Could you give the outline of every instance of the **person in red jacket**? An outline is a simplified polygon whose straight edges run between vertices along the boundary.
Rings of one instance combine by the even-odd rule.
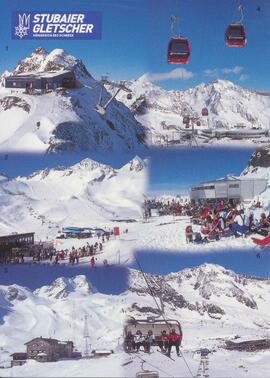
[[[172,329],[172,330],[169,335],[169,339],[167,355],[170,357],[171,351],[172,346],[175,346],[178,357],[180,355],[180,351],[179,347],[181,346],[182,337],[182,333],[179,333],[181,334],[176,333],[175,329]]]
[[[167,350],[169,342],[169,336],[166,332],[166,330],[163,330],[161,334],[159,339],[158,344],[161,350],[161,352],[165,353]]]

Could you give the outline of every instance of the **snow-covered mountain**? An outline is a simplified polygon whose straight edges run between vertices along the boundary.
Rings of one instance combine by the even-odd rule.
[[[262,203],[265,211],[270,211],[270,147],[266,146],[262,148],[257,148],[255,152],[252,155],[248,162],[247,166],[240,175],[242,176],[254,178],[263,178],[269,181],[268,182],[266,190],[258,197]],[[258,209],[257,213],[262,213],[261,209]]]
[[[101,86],[90,74],[81,60],[74,57],[61,49],[55,49],[49,53],[42,48],[37,48],[34,52],[19,62],[13,72],[5,72],[1,78],[2,87],[0,89],[0,151],[61,151],[66,150],[105,151],[126,151],[135,149],[144,148],[144,128],[134,117],[130,110],[122,103],[114,99],[107,109],[106,114],[102,116],[96,112],[95,108],[99,101]],[[63,94],[49,93],[41,95],[27,95],[21,90],[7,89],[3,87],[4,78],[10,75],[37,73],[64,70],[73,70],[77,83],[77,88],[68,90]],[[110,96],[104,89],[102,100],[103,105],[109,100]],[[36,127],[39,121],[40,126]]]
[[[72,340],[79,351],[84,351],[85,340],[83,336],[84,316],[88,316],[89,339],[92,349],[115,349],[122,332],[123,316],[121,310],[121,296],[101,294],[94,288],[84,275],[78,275],[71,278],[63,277],[58,278],[50,284],[39,288],[34,291],[16,284],[8,286],[0,285],[1,320],[0,361],[1,366],[6,365],[6,361],[10,359],[10,354],[14,352],[25,352],[24,343],[39,336],[56,338],[60,340]]]
[[[255,152],[253,153],[248,162],[247,166],[243,172],[242,171],[242,175],[260,175],[262,178],[264,175],[267,179],[268,177],[269,176],[265,176],[269,172],[270,166],[270,146],[266,146],[262,148],[257,148]]]
[[[171,360],[157,352],[158,348],[153,347],[151,355],[143,354],[142,358],[146,361],[144,367],[151,370],[159,371],[160,376],[185,376],[242,377],[267,376],[268,366],[269,350],[256,350],[252,352],[229,351],[225,349],[226,341],[242,341],[262,339],[269,339],[270,333],[270,324],[267,307],[270,297],[270,281],[265,279],[244,276],[215,264],[205,264],[163,276],[146,274],[149,284],[157,299],[162,296],[166,319],[178,320],[181,324],[183,335],[181,354],[185,359],[177,357],[174,351]],[[146,288],[146,284],[140,272],[132,270],[130,276],[130,288],[126,300],[128,307],[127,313],[137,319],[159,316],[156,304]],[[140,370],[140,359],[131,361],[131,357],[127,355],[125,367],[125,376],[134,376],[136,372]],[[207,348],[211,352],[207,358],[207,369],[200,369],[200,356],[196,351]],[[253,369],[255,359],[255,368]]]
[[[121,99],[134,113],[138,121],[146,127],[150,142],[154,143],[158,143],[160,135],[171,133],[184,127],[182,120],[183,116],[189,114],[201,117],[201,121],[202,126],[198,126],[198,130],[202,127],[221,128],[225,128],[230,129],[239,124],[249,127],[261,127],[264,129],[270,129],[270,94],[243,88],[227,80],[218,80],[207,83],[203,83],[193,88],[185,90],[165,90],[150,82],[147,74],[134,81],[128,82],[127,85],[132,91],[134,95],[132,100],[126,99],[126,96],[122,95]],[[206,117],[201,116],[201,112],[203,107],[207,107],[209,112],[208,123]]]
[[[158,310],[148,290],[141,273],[131,269],[129,289],[118,295],[106,295],[98,293],[82,274],[73,278],[59,277],[53,282],[34,291],[18,285],[0,285],[0,299],[1,309],[0,328],[1,332],[0,347],[0,358],[1,366],[7,366],[12,352],[25,350],[24,343],[30,339],[40,335],[64,340],[71,339],[79,350],[84,350],[84,341],[83,334],[84,316],[88,315],[89,332],[92,349],[114,349],[118,372],[118,376],[134,376],[136,371],[140,371],[140,359],[132,358],[121,351],[121,336],[126,314],[141,319],[158,315]],[[182,324],[183,336],[182,351],[195,376],[200,361],[194,357],[194,351],[200,348],[208,348],[216,352],[210,356],[210,369],[215,370],[220,368],[220,356],[227,370],[234,369],[239,373],[241,369],[237,352],[228,352],[223,349],[227,340],[238,340],[270,337],[270,324],[267,305],[270,299],[270,280],[241,275],[217,265],[205,264],[193,268],[189,268],[163,276],[146,274],[149,284],[157,297],[162,297],[167,318],[178,320]],[[50,366],[61,376],[65,376],[70,369],[71,376],[78,376],[85,361],[64,361],[47,365],[31,362],[22,367],[3,370],[4,375],[25,376],[26,371],[31,377],[39,371],[42,377]],[[187,369],[183,364],[183,359],[176,358],[173,362],[156,352],[157,348],[153,348],[151,355],[143,354],[146,368],[150,362],[161,372],[165,369],[175,376],[175,369]],[[111,362],[111,358],[99,360],[99,365],[93,367],[94,361],[89,361],[90,375],[101,376],[110,376],[109,372],[104,373],[105,365]],[[254,362],[254,355],[241,352],[241,366]],[[123,365],[131,368],[132,372],[119,372]],[[256,354],[258,360],[265,355]],[[49,376],[53,376],[53,372],[49,371]],[[251,371],[248,377],[254,376]],[[167,366],[169,362],[173,366]]]
[[[266,329],[270,329],[270,324],[266,304],[270,299],[270,280],[245,276],[226,269],[218,265],[204,263],[205,264],[163,276],[147,274],[146,275],[153,292],[157,297],[161,297],[168,317],[173,316],[185,319],[192,318],[198,321],[202,319],[213,319],[231,324],[247,325],[251,328],[262,327]],[[134,293],[133,303],[130,304],[130,314],[144,318],[149,315],[158,313],[156,306],[146,287],[145,280],[140,272],[132,270],[130,278],[130,291]]]
[[[141,218],[141,205],[144,197],[146,181],[147,162],[136,156],[134,159],[119,169],[115,169],[110,166],[102,164],[87,158],[68,168],[60,167],[42,170],[25,177],[18,177],[11,179],[5,176],[0,176],[1,185],[0,190],[1,200],[0,223],[0,230],[1,234],[17,231],[22,233],[33,229],[40,236],[44,237],[50,233],[54,232],[54,237],[60,227],[71,225],[86,227],[96,226],[108,223],[115,219]]]

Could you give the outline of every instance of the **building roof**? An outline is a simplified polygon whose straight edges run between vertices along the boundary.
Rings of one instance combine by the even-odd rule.
[[[47,343],[52,345],[53,344],[58,343],[58,340],[56,339],[48,338],[39,337],[35,338],[25,343],[24,345],[27,345],[35,341],[43,341]]]
[[[256,178],[240,176],[231,175],[227,175],[227,176],[209,181],[193,185],[191,186],[194,187],[200,185],[205,185],[218,183],[222,182],[243,181],[258,181],[262,180],[263,181],[267,181],[266,179],[262,178]]]
[[[56,77],[63,74],[68,73],[72,73],[72,71],[70,70],[60,70],[56,71],[49,71],[39,72],[31,71],[22,73],[15,75],[7,76],[6,79],[13,78],[36,78],[45,77],[49,78]]]
[[[26,237],[30,237],[34,236],[35,233],[33,232],[29,233],[17,234],[6,235],[0,236],[0,242],[7,241],[11,241]]]
[[[16,352],[10,355],[13,357],[26,357],[27,359],[27,353],[25,352]]]

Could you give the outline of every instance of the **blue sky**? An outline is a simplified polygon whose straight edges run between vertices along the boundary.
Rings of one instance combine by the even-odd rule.
[[[211,149],[199,148],[170,150],[165,148],[161,150],[159,149],[151,151],[151,164],[149,174],[149,182],[148,189],[150,195],[163,194],[178,194],[187,193],[188,187],[192,184],[198,183],[222,177],[230,173],[236,175],[240,174],[245,167],[253,151],[252,149]]]
[[[270,277],[270,254],[269,250],[262,251],[258,249],[253,249],[251,250],[231,250],[223,251],[221,250],[217,253],[210,252],[194,253],[182,251],[181,253],[171,253],[159,251],[155,251],[151,252],[147,251],[138,251],[136,254],[137,259],[144,272],[149,273],[164,275],[168,274],[172,272],[177,272],[183,269],[192,267],[207,263],[217,264],[239,273],[262,277]],[[131,267],[135,269],[139,269],[138,265],[135,262]],[[260,259],[255,255],[260,251]]]
[[[5,158],[6,154],[0,154],[0,172],[8,176],[8,177],[25,176],[42,169],[60,166],[68,167],[77,163],[86,158],[90,158],[104,164],[107,164],[117,169],[123,166],[134,157],[134,152],[128,153],[113,153],[109,154],[99,153],[93,153],[77,152],[75,153],[47,154],[29,154],[25,153],[21,154],[17,153],[13,154],[8,154],[8,159]]]
[[[0,266],[0,285],[7,285],[16,284],[27,287],[33,290],[42,286],[50,284],[58,277],[73,277],[77,275],[85,275],[87,279],[100,293],[117,295],[127,290],[128,286],[128,270],[123,267],[101,267],[97,268],[85,267],[77,267],[73,268],[62,265],[57,266],[45,265],[28,265],[18,265]]]
[[[185,66],[171,66],[166,63],[166,52],[168,40],[171,36],[170,27],[170,16],[176,13],[175,0],[48,0],[44,1],[28,0],[1,0],[1,19],[0,32],[1,38],[0,71],[13,68],[18,61],[30,53],[41,44],[48,50],[56,48],[63,48],[83,60],[91,73],[97,78],[108,71],[112,79],[134,79],[146,72],[161,79],[157,84],[167,88],[183,89],[198,84],[203,81],[209,81],[218,78],[229,79],[243,86],[266,90],[270,90],[270,78],[268,72],[270,56],[270,2],[266,0],[251,1],[247,0],[241,1],[245,8],[245,17],[244,22],[247,32],[248,43],[244,49],[229,48],[224,45],[224,32],[226,27],[230,22],[237,21],[239,17],[235,10],[239,1],[233,0],[179,0],[180,33],[189,38],[191,45],[191,54],[190,63]],[[10,12],[21,10],[70,11],[97,10],[103,12],[103,36],[101,41],[12,41],[10,37]],[[164,74],[175,79],[165,80]],[[8,51],[4,50],[6,45],[10,46]],[[262,11],[256,10],[259,5]]]
[[[247,45],[243,48],[229,48],[224,45],[224,33],[228,24],[239,20],[240,18],[236,9],[240,1],[232,0],[179,0],[178,4],[180,24],[180,33],[189,39],[191,46],[191,55],[189,64],[185,66],[168,66],[165,59],[167,42],[170,36],[170,16],[176,13],[176,0],[151,0],[151,22],[149,26],[148,41],[148,71],[156,73],[162,73],[170,71],[177,67],[182,67],[188,72],[182,71],[182,77],[193,76],[185,80],[167,80],[157,83],[167,88],[186,88],[197,84],[203,81],[207,81],[219,78],[231,80],[238,84],[248,87],[254,87],[259,89],[270,90],[270,80],[268,71],[270,56],[270,46],[269,42],[270,36],[270,2],[266,0],[259,0],[255,1],[245,0],[241,1],[245,9],[244,23],[247,34]],[[259,5],[262,11],[256,10]]]
[[[149,149],[145,154],[139,153],[141,158],[148,158],[151,162],[149,170],[149,182],[148,189],[150,194],[157,194],[170,193],[175,194],[186,193],[187,188],[192,184],[221,177],[229,173],[239,174],[245,168],[250,157],[255,149],[205,149],[196,148],[192,149]],[[90,155],[83,153],[69,153],[67,154],[9,154],[7,161],[4,154],[0,154],[0,171],[10,177],[22,176],[30,174],[41,169],[63,166],[67,167],[77,163]],[[122,153],[108,154],[91,154],[91,158],[102,163],[111,165],[115,168],[119,168],[125,164],[134,157],[134,152],[126,154]]]
[[[28,0],[1,0],[0,7],[1,13],[0,36],[1,34],[0,59],[0,71],[13,69],[17,62],[19,60],[30,54],[35,48],[41,45],[47,50],[50,51],[55,48],[63,48],[76,57],[81,58],[92,74],[99,79],[102,74],[108,73],[115,79],[136,78],[144,73],[146,69],[145,64],[145,49],[146,19],[148,11],[148,4],[143,0],[48,0],[44,1]],[[102,35],[102,40],[90,40],[82,41],[78,40],[70,41],[47,40],[42,41],[36,40],[29,41],[23,40],[11,40],[11,33],[10,20],[12,11],[24,11],[22,10],[35,11],[101,11],[103,20]],[[9,47],[8,51],[4,50],[7,44]]]

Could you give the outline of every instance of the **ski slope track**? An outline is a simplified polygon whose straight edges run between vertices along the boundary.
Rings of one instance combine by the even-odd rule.
[[[267,376],[270,352],[266,349],[253,352],[243,352],[224,350],[226,340],[245,341],[270,337],[270,325],[267,305],[270,299],[270,280],[242,275],[214,264],[204,264],[162,276],[145,274],[155,295],[162,297],[166,318],[175,319],[182,323],[183,339],[181,350],[183,357],[177,357],[173,348],[172,353],[172,360],[158,352],[158,347],[153,347],[150,355],[141,351],[137,354],[125,354],[122,349],[122,330],[125,317],[132,316],[138,319],[144,319],[148,316],[156,315],[156,304],[147,289],[141,273],[136,270],[130,270],[130,281],[128,290],[118,295],[103,295],[82,275],[70,278],[60,277],[45,286],[32,290],[18,285],[0,286],[1,315],[0,366],[9,367],[12,352],[25,350],[24,343],[37,336],[51,337],[63,340],[72,340],[79,351],[84,351],[83,326],[84,315],[88,315],[88,321],[91,349],[103,348],[115,350],[113,355],[97,360],[60,361],[46,364],[30,361],[20,367],[1,369],[2,376],[84,376],[123,376],[134,377],[141,368],[142,358],[144,362],[144,369],[158,371],[161,377],[187,377],[196,376],[200,363],[199,349],[205,348],[209,349],[208,365],[210,377],[232,377],[261,378]]]
[[[17,368],[1,369],[1,376],[37,376],[41,377],[54,376],[113,376],[117,377],[121,376],[121,370],[118,352],[118,340],[121,335],[122,329],[121,296],[99,294],[83,274],[70,278],[60,277],[50,284],[32,291],[27,288],[16,285],[6,286],[0,284],[1,312],[1,332],[0,365],[5,368],[10,366],[10,354],[19,351],[25,352],[25,343],[33,338],[41,336],[55,338],[62,341],[70,340],[74,342],[74,347],[83,353],[85,342],[83,335],[84,315],[88,315],[89,341],[91,349],[98,349],[115,350],[116,353],[101,360],[74,360],[53,362],[44,364],[31,360],[24,366]]]
[[[162,276],[146,274],[149,283],[156,297],[162,297],[166,319],[176,319],[182,324],[183,338],[181,351],[183,356],[178,358],[173,348],[172,360],[158,352],[158,347],[153,347],[150,356],[142,351],[137,357],[135,353],[127,356],[125,360],[128,364],[124,366],[125,376],[135,376],[136,372],[141,371],[141,359],[146,361],[143,366],[147,370],[158,371],[161,377],[197,377],[200,361],[200,355],[197,351],[205,347],[211,352],[208,357],[208,373],[210,377],[267,377],[267,360],[270,355],[270,350],[262,350],[254,352],[244,352],[224,350],[226,340],[240,341],[261,339],[270,337],[270,323],[266,304],[270,298],[270,280],[241,275],[214,264],[204,264],[193,268],[189,268]],[[130,279],[130,290],[126,298],[128,306],[128,314],[138,319],[145,319],[149,316],[156,315],[156,305],[153,298],[148,291],[141,273],[132,269]]]
[[[99,100],[101,84],[93,78],[82,62],[61,49],[56,49],[49,53],[42,48],[37,48],[32,54],[20,61],[13,72],[4,72],[1,78],[0,97],[0,151],[13,152],[49,152],[72,151],[128,151],[146,149],[143,142],[144,136],[144,128],[134,117],[128,108],[123,104],[114,99],[107,110],[105,116],[101,116],[94,110]],[[67,90],[61,94],[54,92],[43,94],[25,94],[23,89],[12,89],[4,88],[4,78],[10,75],[38,73],[53,71],[62,71],[69,70],[74,72],[76,79],[76,88]],[[104,89],[102,101],[103,105],[109,100],[110,96]],[[39,121],[40,126],[36,126]]]
[[[145,74],[136,80],[128,82],[127,86],[131,89],[134,95],[132,100],[128,100],[123,94],[119,94],[119,99],[129,107],[139,122],[145,126],[149,144],[156,145],[164,144],[168,140],[175,140],[179,139],[179,132],[185,130],[185,126],[182,122],[183,117],[187,115],[200,118],[201,126],[195,125],[195,129],[199,132],[203,129],[220,131],[233,130],[237,133],[237,125],[240,125],[243,131],[259,129],[261,131],[270,129],[270,94],[241,87],[227,80],[218,80],[207,83],[202,83],[196,87],[185,90],[167,90],[162,88],[151,82],[149,74]],[[223,138],[219,140],[206,138],[205,140],[199,140],[199,144],[208,146],[215,145],[238,147],[255,145],[256,141],[251,138],[242,140]],[[209,113],[209,117],[202,117],[201,112],[204,107],[208,108]],[[265,143],[269,142],[269,137],[261,138],[259,143]],[[109,91],[113,92],[113,88],[107,87]]]
[[[71,226],[84,227],[112,227],[119,220],[140,219],[142,215],[141,205],[145,194],[146,186],[147,162],[136,156],[135,158],[119,169],[115,169],[108,165],[101,164],[88,158],[70,167],[58,167],[35,172],[29,176],[23,177],[9,178],[4,175],[0,176],[1,211],[0,216],[0,231],[1,235],[13,232],[28,232],[32,230],[36,232],[36,238],[47,239],[55,238],[58,231],[63,227]]]

